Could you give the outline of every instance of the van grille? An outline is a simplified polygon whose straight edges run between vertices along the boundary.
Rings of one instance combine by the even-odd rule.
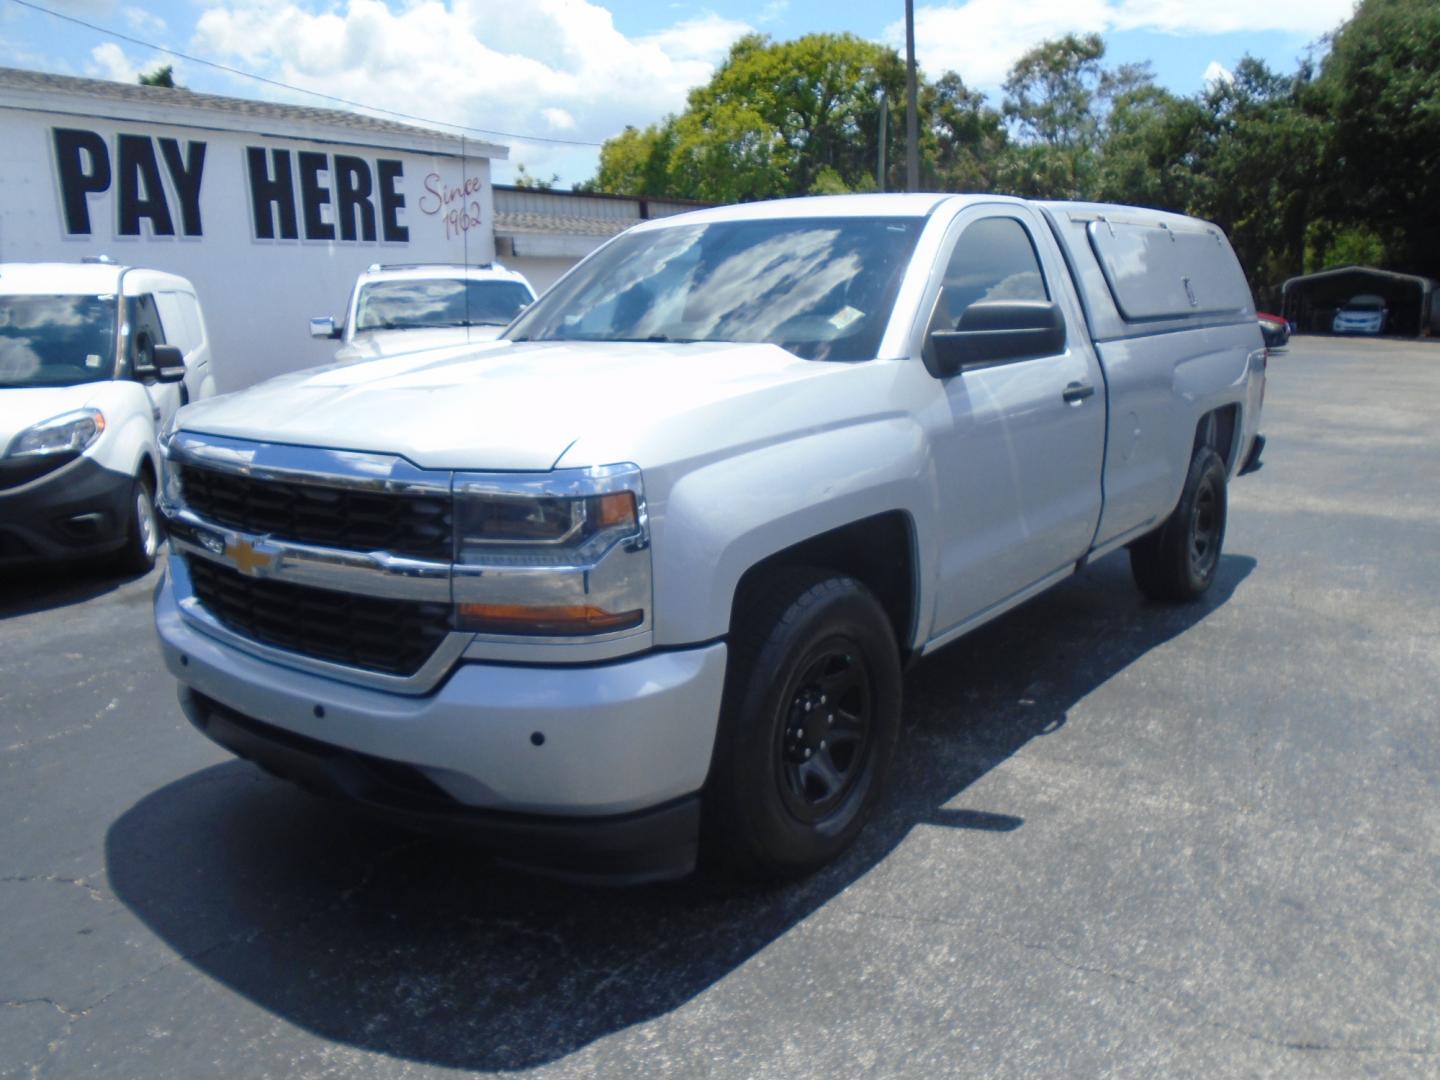
[[[363,551],[381,551],[426,560],[451,562],[453,554],[451,499],[448,494],[424,495],[398,494],[258,478],[184,464],[178,468],[183,500],[193,512],[215,523],[247,532],[295,542]]]
[[[450,609],[448,604],[375,598],[250,577],[194,556],[187,561],[195,595],[212,616],[228,628],[256,641],[308,657],[406,678],[419,670],[450,631]]]

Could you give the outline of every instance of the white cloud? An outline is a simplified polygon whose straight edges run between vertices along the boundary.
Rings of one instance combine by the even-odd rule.
[[[1233,73],[1216,60],[1212,60],[1206,68],[1202,76],[1202,85],[1209,87],[1214,84],[1231,84],[1235,81]]]
[[[1175,33],[1219,34],[1238,31],[1257,32],[1274,30],[1316,36],[1330,31],[1354,13],[1355,0],[1268,0],[1263,5],[1247,0],[1208,0],[1198,3],[1193,0],[1120,0],[1113,4],[1114,18],[1111,28],[1121,30],[1139,29]]]
[[[1317,36],[1331,30],[1352,13],[1354,0],[1274,0],[1259,6],[1252,0],[1107,0],[1032,0],[1022,5],[1003,0],[969,0],[965,2],[917,6],[915,13],[917,60],[927,73],[936,75],[945,70],[956,70],[970,87],[996,89],[1019,56],[1041,41],[1068,33],[1102,33],[1131,30],[1181,34],[1215,34],[1241,30],[1253,32],[1276,30]],[[904,20],[888,25],[882,39],[904,51]]]
[[[552,107],[548,107],[541,110],[543,116],[550,128],[559,131],[566,131],[573,130],[575,126],[574,117],[564,109]]]
[[[148,60],[134,60],[118,44],[108,42],[91,48],[89,61],[85,65],[84,74],[90,77],[135,84],[140,74],[154,72],[157,68],[167,65],[172,67],[176,82],[182,84],[187,70],[184,63],[159,52],[150,52]]]
[[[656,47],[672,58],[678,60],[697,60],[711,64],[717,63],[725,57],[732,42],[752,29],[747,23],[710,14],[686,20],[666,29],[638,39],[639,44]]]
[[[86,69],[88,74],[94,77],[121,82],[136,83],[140,70],[129,58],[120,46],[110,41],[94,47],[90,52],[91,60]]]
[[[140,33],[155,35],[164,34],[167,29],[167,23],[163,18],[147,10],[136,7],[127,7],[122,10],[122,14],[125,20],[132,29]]]
[[[777,21],[785,15],[789,6],[789,0],[769,0],[762,9],[757,18],[757,22],[764,24]]]
[[[378,0],[346,0],[318,14],[290,0],[223,0],[200,15],[193,47],[199,52],[291,84],[381,107],[490,130],[542,134],[563,131],[563,137],[599,142],[630,124],[643,125],[684,107],[686,91],[707,80],[733,40],[751,28],[745,23],[710,15],[687,19],[647,36],[628,37],[617,30],[609,11],[588,0],[530,0],[502,5],[484,0],[418,0],[393,10]],[[495,141],[514,143],[512,161],[523,160],[534,173],[559,171],[567,184],[592,174],[597,153],[542,145],[532,147],[499,137]],[[271,93],[249,84],[238,84],[236,93]]]
[[[918,65],[933,77],[945,70],[956,70],[970,87],[997,88],[1017,58],[1040,41],[1072,32],[1103,31],[1112,10],[1106,0],[1034,0],[1020,5],[1007,0],[970,0],[962,5],[918,6],[915,11],[915,39]],[[887,27],[883,39],[904,53],[904,20]]]

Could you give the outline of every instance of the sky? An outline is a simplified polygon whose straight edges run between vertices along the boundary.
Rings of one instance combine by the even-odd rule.
[[[98,33],[12,0],[0,0],[0,65],[132,82],[138,73],[172,62],[178,83],[198,91],[321,106],[333,103],[154,51],[153,44],[298,87],[435,121],[481,129],[476,136],[511,147],[509,161],[494,164],[495,182],[511,182],[522,163],[528,173],[569,186],[595,174],[599,143],[630,125],[641,127],[683,109],[688,89],[706,82],[736,37],[754,31],[781,41],[812,32],[848,32],[904,50],[904,0],[714,0],[710,3],[627,0],[350,0],[33,0],[40,6],[111,31]],[[952,69],[999,104],[1005,72],[1021,53],[1044,39],[1070,32],[1098,32],[1107,42],[1107,63],[1150,62],[1158,83],[1180,94],[1194,94],[1210,79],[1224,77],[1247,52],[1286,73],[1354,10],[1351,0],[915,0],[918,65],[930,78]]]

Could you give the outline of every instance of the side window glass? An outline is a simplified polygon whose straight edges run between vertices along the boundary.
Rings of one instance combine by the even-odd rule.
[[[995,217],[975,221],[962,232],[946,267],[938,300],[930,329],[955,329],[966,308],[977,302],[991,300],[1049,300],[1049,294],[1032,240],[1024,225],[1015,218]]]
[[[179,295],[189,329],[193,347],[198,348],[206,344],[206,332],[202,314],[197,298],[186,292]]]
[[[127,360],[131,371],[147,369],[154,366],[154,346],[166,343],[165,333],[153,295],[147,293],[126,298],[126,321],[129,327],[129,341],[127,349]]]
[[[154,293],[158,313],[163,326],[167,329],[168,343],[178,346],[184,354],[188,354],[194,349],[195,337],[187,321],[182,303],[181,294],[172,291]]]

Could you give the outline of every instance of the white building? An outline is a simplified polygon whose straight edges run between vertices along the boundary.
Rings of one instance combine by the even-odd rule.
[[[578,259],[635,221],[688,208],[682,204],[492,187],[490,161],[508,156],[504,146],[353,113],[0,68],[0,262],[69,261],[95,255],[184,275],[195,285],[208,321],[220,390],[236,389],[270,375],[328,361],[336,346],[307,337],[308,317],[342,312],[358,272],[373,263],[488,263],[498,255],[542,291]]]

